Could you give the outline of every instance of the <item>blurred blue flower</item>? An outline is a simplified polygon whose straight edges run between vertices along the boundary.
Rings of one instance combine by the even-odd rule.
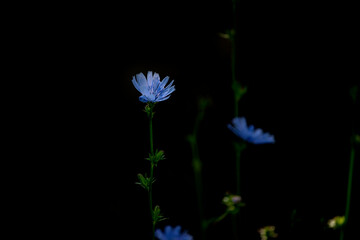
[[[160,81],[160,77],[158,73],[156,73],[152,74],[152,71],[148,71],[147,75],[147,79],[143,73],[136,74],[136,78],[134,75],[132,81],[132,82],[136,89],[143,95],[139,97],[140,101],[145,103],[150,102],[158,102],[166,100],[169,98],[171,93],[175,91],[175,86],[172,86],[172,85],[174,81],[170,81],[172,82],[166,87],[165,86],[170,78],[167,76],[162,80],[164,81]]]
[[[269,134],[270,133],[263,133],[262,129],[254,129],[254,125],[247,126],[246,118],[242,117],[237,117],[232,120],[233,125],[229,124],[228,123],[228,128],[236,135],[246,141],[254,144],[258,144],[275,143],[275,141],[274,136]]]
[[[170,226],[166,226],[163,233],[160,229],[158,229],[156,230],[155,235],[159,240],[193,240],[193,237],[190,235],[185,231],[182,233],[181,232],[181,226],[177,226],[173,228]]]

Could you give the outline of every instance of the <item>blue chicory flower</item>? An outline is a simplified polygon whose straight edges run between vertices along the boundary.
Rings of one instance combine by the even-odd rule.
[[[170,226],[166,226],[163,233],[160,229],[158,229],[156,230],[155,235],[159,240],[193,240],[193,237],[190,235],[185,231],[182,234],[181,231],[181,226],[177,226],[173,228]]]
[[[242,117],[237,117],[232,120],[233,125],[229,124],[228,123],[228,128],[236,135],[246,141],[254,144],[258,144],[275,143],[275,141],[274,136],[269,134],[270,133],[263,133],[262,129],[254,129],[254,125],[247,126],[246,118]]]
[[[156,73],[152,74],[152,71],[148,71],[147,75],[147,79],[143,73],[136,74],[136,78],[134,75],[132,81],[132,82],[136,89],[143,95],[139,97],[140,101],[145,103],[149,102],[153,102],[153,103],[162,101],[167,100],[170,96],[171,93],[175,91],[175,86],[172,86],[172,85],[174,81],[170,81],[172,82],[166,87],[165,86],[170,78],[167,76],[162,80],[164,81],[160,81],[160,77],[158,73]]]

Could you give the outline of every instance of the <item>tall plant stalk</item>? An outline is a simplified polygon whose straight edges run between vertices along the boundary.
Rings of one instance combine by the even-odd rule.
[[[149,196],[149,200],[150,214],[152,222],[152,239],[154,240],[155,238],[155,224],[153,210],[152,190],[153,179],[154,165],[153,161],[151,161],[150,170],[150,181],[148,194]],[[153,109],[154,105],[152,104],[150,104],[149,115],[148,113],[149,121],[149,128],[150,146],[150,154],[153,155],[154,155],[153,143],[153,131],[152,127]]]
[[[164,160],[164,152],[159,150],[154,151],[153,143],[153,139],[152,120],[154,114],[153,110],[155,103],[150,103],[145,107],[145,111],[148,115],[149,119],[149,131],[150,147],[150,151],[149,158],[145,159],[150,161],[150,177],[144,176],[142,174],[138,174],[138,178],[139,180],[138,184],[148,191],[148,196],[150,213],[152,224],[152,239],[155,240],[155,229],[156,223],[165,219],[160,212],[160,208],[157,204],[154,208],[153,205],[153,187],[152,187],[154,180],[154,169],[157,165],[160,160]]]
[[[350,143],[350,155],[349,170],[348,175],[347,192],[346,199],[345,216],[345,220],[344,227],[341,228],[340,235],[340,240],[343,240],[345,232],[344,232],[347,227],[349,218],[350,208],[351,197],[352,187],[353,173],[355,157],[355,149],[356,137],[354,127],[354,122],[352,125],[352,133]],[[357,110],[355,108],[358,90],[358,88],[359,87],[355,86],[350,89],[350,95],[352,99],[352,111],[354,114]]]
[[[231,51],[231,69],[232,83],[232,87],[234,94],[234,118],[239,116],[238,108],[239,110],[239,101],[241,97],[240,90],[239,92],[241,86],[237,80],[236,71],[236,35],[237,25],[236,10],[237,0],[232,0],[232,13],[233,27],[230,31]],[[237,144],[235,142],[235,156],[236,156],[235,160],[236,168],[235,166],[236,174],[236,194],[240,196],[240,160],[241,152],[240,148],[236,146]],[[237,215],[232,217],[232,227],[234,239],[238,239],[237,227],[241,218],[239,218],[240,210]]]
[[[209,103],[209,99],[201,98],[198,103],[198,112],[197,116],[195,120],[194,128],[192,134],[188,135],[188,140],[191,146],[192,152],[192,165],[194,174],[195,186],[197,201],[197,205],[200,222],[201,234],[201,239],[205,240],[206,236],[206,231],[207,225],[204,217],[203,200],[203,190],[202,167],[202,162],[199,155],[198,142],[197,137],[200,124],[204,117],[206,107]]]
[[[169,79],[168,75],[161,81],[158,73],[154,73],[148,70],[147,77],[142,73],[136,74],[136,76],[133,76],[132,82],[135,88],[142,94],[139,98],[139,101],[148,104],[145,107],[145,111],[149,119],[149,129],[150,151],[149,156],[146,160],[150,161],[150,176],[139,174],[137,175],[139,182],[135,182],[149,192],[148,193],[149,207],[150,211],[150,215],[152,222],[152,239],[155,240],[155,227],[157,222],[167,219],[161,215],[160,207],[157,205],[153,208],[153,190],[152,186],[154,181],[154,167],[157,167],[158,162],[165,159],[163,151],[159,150],[154,151],[153,136],[153,130],[152,121],[154,114],[153,110],[156,103],[163,101],[169,98],[171,93],[175,91],[175,86],[172,85],[174,81],[172,81],[166,86]]]
[[[238,84],[236,78],[236,28],[237,24],[236,17],[236,4],[237,0],[232,0],[232,11],[233,25],[233,29],[230,30],[231,51],[231,67],[232,83],[234,94],[234,117],[238,117],[238,106],[239,98],[238,100],[237,95],[236,90],[237,92],[236,85]]]
[[[355,154],[355,149],[352,142],[350,157],[349,170],[348,176],[347,193],[346,203],[345,214],[345,223],[343,228],[342,226],[340,233],[340,240],[343,240],[344,238],[344,227],[348,226],[347,225],[349,216],[350,209],[350,205],[352,186],[353,173]]]

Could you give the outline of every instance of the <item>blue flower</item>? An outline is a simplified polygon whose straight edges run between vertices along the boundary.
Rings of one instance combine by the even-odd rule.
[[[228,128],[236,135],[246,141],[254,144],[258,144],[275,143],[275,141],[274,136],[269,134],[270,133],[263,133],[262,129],[254,129],[254,125],[247,126],[246,118],[242,117],[237,117],[232,120],[233,125],[229,124],[228,123]]]
[[[167,76],[162,80],[164,81],[160,81],[160,77],[158,73],[154,73],[154,75],[153,76],[152,71],[148,71],[147,75],[147,79],[143,73],[136,74],[136,76],[137,77],[133,76],[132,82],[136,89],[143,95],[139,97],[140,101],[145,103],[149,102],[153,102],[153,103],[162,101],[167,100],[170,96],[171,93],[175,91],[175,86],[172,86],[172,85],[174,81],[170,81],[172,82],[166,87],[165,86],[170,78]]]
[[[181,226],[177,226],[173,228],[170,226],[166,226],[163,233],[160,229],[158,229],[156,230],[155,235],[159,240],[193,240],[193,237],[190,235],[185,231],[182,233],[181,232]]]

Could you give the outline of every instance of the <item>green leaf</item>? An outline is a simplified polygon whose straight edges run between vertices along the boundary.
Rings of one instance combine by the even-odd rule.
[[[162,160],[166,160],[165,159],[164,151],[160,150],[161,151],[157,150],[156,150],[154,154],[149,153],[149,158],[144,158],[149,161],[153,164],[155,165],[153,166],[157,166],[157,163]]]
[[[152,184],[156,181],[155,180],[148,177],[144,177],[143,175],[139,173],[137,176],[138,176],[138,178],[139,182],[134,183],[137,184],[144,188],[145,190],[149,191],[150,184]]]
[[[154,224],[157,224],[155,223],[168,219],[163,216],[162,215],[160,209],[161,208],[157,205],[156,205],[153,211],[153,220]]]
[[[239,82],[235,81],[234,81],[232,85],[232,89],[233,89],[236,101],[239,101],[242,97],[247,91],[247,87],[246,86],[242,86]]]

